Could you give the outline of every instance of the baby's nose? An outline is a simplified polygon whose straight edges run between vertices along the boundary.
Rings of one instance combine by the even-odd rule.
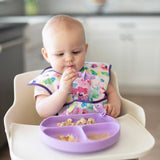
[[[73,56],[71,54],[67,54],[66,57],[66,61],[72,61],[73,60]]]

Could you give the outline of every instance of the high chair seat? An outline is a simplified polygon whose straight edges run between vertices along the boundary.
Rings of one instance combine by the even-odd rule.
[[[19,159],[34,160],[36,159],[41,160],[48,160],[52,159],[59,160],[63,159],[68,160],[90,160],[105,159],[110,160],[129,159],[138,158],[143,156],[149,152],[153,147],[155,143],[153,136],[145,129],[145,114],[143,108],[136,104],[122,97],[119,92],[117,80],[116,73],[112,71],[111,76],[111,82],[116,89],[120,96],[122,105],[121,114],[117,119],[119,121],[121,128],[120,133],[120,137],[117,143],[110,147],[104,150],[98,152],[83,154],[77,154],[62,152],[52,149],[47,146],[43,144],[39,136],[39,125],[42,120],[38,115],[35,109],[35,103],[33,95],[34,87],[30,86],[27,86],[27,83],[41,72],[41,70],[36,71],[28,72],[17,75],[14,80],[14,94],[15,96],[13,104],[7,112],[4,119],[5,130],[9,146],[10,154],[11,158],[15,160]]]

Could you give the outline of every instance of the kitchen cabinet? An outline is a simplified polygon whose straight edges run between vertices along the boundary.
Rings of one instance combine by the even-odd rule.
[[[0,22],[7,23],[25,23],[27,24],[24,31],[25,42],[24,51],[24,71],[30,71],[44,68],[49,65],[46,62],[43,58],[41,54],[42,43],[41,32],[43,27],[48,19],[52,17],[50,15],[46,15],[44,16],[12,16],[0,17]]]
[[[158,31],[151,30],[149,31],[144,31],[144,33],[136,33],[134,36],[134,41],[133,39],[134,46],[134,50],[133,50],[135,58],[136,57],[137,57],[134,65],[133,68],[135,74],[138,78],[138,81],[135,83],[138,84],[139,83],[145,85],[159,85],[160,87],[160,79],[159,72],[160,66],[159,62],[160,56],[160,45],[159,47],[160,39],[160,30]]]
[[[160,57],[160,48],[159,44],[160,40],[160,18],[146,17],[89,17],[85,20],[87,40],[89,44],[87,59],[89,61],[101,61],[109,63],[113,65],[113,69],[117,72],[121,89],[130,93],[132,92],[145,93],[157,93],[160,88],[160,77],[159,73],[160,65],[159,61]]]

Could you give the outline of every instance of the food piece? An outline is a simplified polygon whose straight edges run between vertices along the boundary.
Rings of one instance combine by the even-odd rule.
[[[76,122],[76,125],[82,125],[82,122],[80,120]]]
[[[57,123],[57,126],[60,127],[61,125],[61,123]]]
[[[58,128],[59,127],[66,126],[66,122],[60,122],[62,123],[57,123]]]
[[[92,118],[89,118],[88,121],[89,124],[94,124],[95,122],[96,121]]]
[[[107,138],[110,136],[110,133],[96,134],[92,133],[91,132],[88,136],[89,139],[94,140],[99,140]]]
[[[68,123],[72,123],[72,119],[70,118],[68,118],[67,121]]]
[[[74,142],[78,142],[78,139],[76,139],[71,135],[68,134],[67,136],[62,135],[58,135],[57,138],[60,140]]]
[[[74,121],[70,118],[69,117],[66,121],[59,123],[57,123],[58,128],[59,127],[68,126],[81,125],[92,124],[96,123],[94,119],[95,118],[90,118],[86,119],[83,117],[75,123],[72,122]]]
[[[87,124],[87,120],[86,119],[82,117],[80,120],[83,125],[86,124]]]

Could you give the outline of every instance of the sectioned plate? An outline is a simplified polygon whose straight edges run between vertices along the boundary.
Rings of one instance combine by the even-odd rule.
[[[89,114],[68,115],[62,116],[52,116],[42,121],[40,125],[40,136],[43,142],[50,147],[61,151],[70,152],[82,153],[89,152],[93,152],[101,150],[109,147],[117,142],[119,138],[120,134],[120,126],[119,122],[115,119],[107,115],[103,116],[99,113],[91,113]],[[73,123],[75,123],[83,117],[86,119],[90,118],[94,118],[96,123],[95,124],[77,125],[73,126],[69,126],[57,127],[57,123],[60,123],[65,121],[69,118],[73,119]],[[91,134],[97,135],[98,134],[105,134],[108,133],[109,137],[98,140],[93,140],[87,137]],[[63,136],[71,135],[78,141],[74,142],[59,140],[58,137],[58,136],[64,135]]]

